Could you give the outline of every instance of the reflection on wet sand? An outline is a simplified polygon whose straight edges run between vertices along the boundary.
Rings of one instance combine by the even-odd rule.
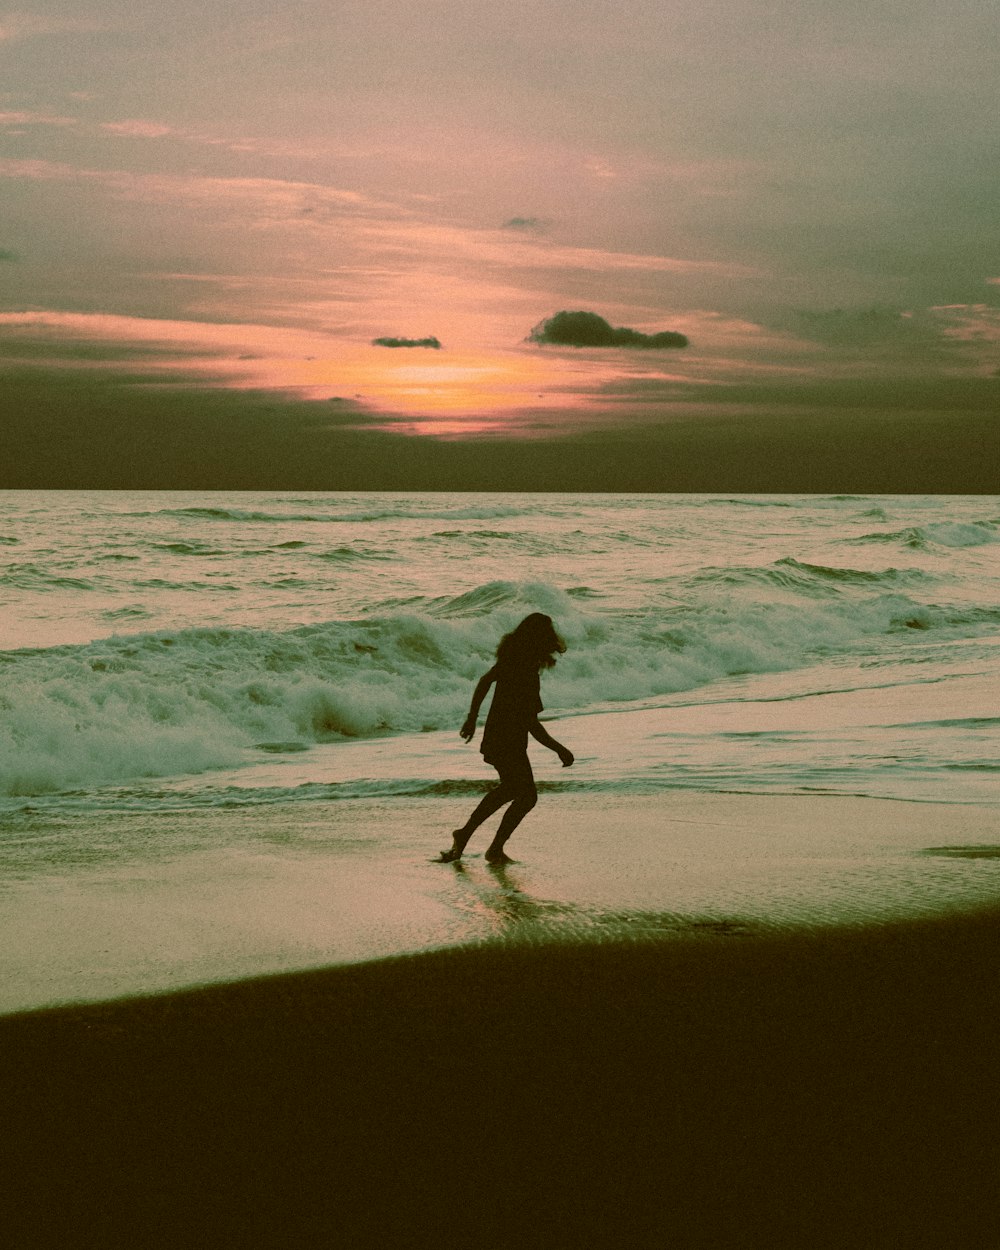
[[[459,860],[451,865],[457,883],[460,887],[449,900],[450,904],[465,917],[485,926],[487,939],[522,943],[589,940],[641,940],[672,935],[680,937],[751,936],[767,927],[739,917],[708,917],[665,910],[606,908],[535,897],[524,888],[522,873],[514,866],[485,864],[483,874],[467,862]]]

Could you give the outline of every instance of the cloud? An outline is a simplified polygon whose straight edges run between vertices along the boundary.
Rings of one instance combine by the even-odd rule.
[[[360,211],[382,206],[379,201],[368,199],[363,193],[320,183],[279,178],[237,176],[231,177],[193,174],[147,173],[124,170],[84,168],[50,160],[0,158],[0,177],[45,181],[59,180],[96,183],[136,198],[167,201],[173,200],[215,202],[222,200],[244,200],[286,208],[297,217],[301,215],[304,206],[312,209],[330,207],[356,208]]]
[[[644,377],[620,379],[600,387],[600,402],[615,403],[634,414],[644,409],[661,419],[668,414],[688,417],[698,414],[711,421],[728,415],[751,414],[756,422],[762,414],[785,414],[801,419],[807,432],[810,420],[877,421],[888,420],[892,414],[914,422],[931,413],[951,413],[972,419],[989,418],[997,411],[998,387],[994,379],[985,376],[915,377],[873,375],[866,377],[800,377],[748,378],[731,382],[680,381]],[[896,428],[901,439],[907,437],[905,423]],[[925,449],[930,456],[936,453],[929,444]]]
[[[884,305],[826,310],[797,310],[784,319],[784,323],[809,342],[824,348],[829,362],[849,363],[855,368],[874,365],[904,367],[918,374],[943,367],[948,370],[963,366],[982,370],[992,365],[1000,335],[1000,310],[985,304],[962,304],[902,309]]]
[[[980,348],[986,359],[995,360],[996,345],[1000,342],[1000,309],[986,304],[958,304],[937,306],[928,311],[938,319],[943,327],[942,334],[947,341],[966,347]]]
[[[425,338],[416,339],[397,337],[380,337],[372,340],[372,345],[390,348],[428,348],[440,350],[442,345],[438,338],[430,336]]]
[[[39,36],[101,31],[107,28],[96,22],[83,19],[61,18],[51,18],[23,12],[13,12],[0,16],[0,44],[7,42],[15,42]]]
[[[574,312],[562,311],[534,326],[528,340],[536,343],[580,347],[605,347],[651,349],[685,348],[690,340],[684,335],[673,330],[649,334],[625,327],[613,327],[603,318],[593,312],[581,311]]]
[[[64,127],[77,125],[77,120],[71,117],[21,110],[19,111],[6,111],[0,112],[0,126],[53,126]]]
[[[106,132],[120,136],[151,139],[161,138],[173,134],[173,128],[164,124],[136,119],[129,119],[124,121],[102,123],[100,128]]]
[[[889,306],[875,305],[861,308],[837,308],[826,310],[800,310],[795,315],[796,328],[811,340],[832,346],[868,346],[889,341],[911,340],[927,337],[927,323],[910,312]]]
[[[586,247],[555,245],[524,232],[520,238],[511,237],[516,232],[495,229],[487,230],[426,221],[392,221],[371,219],[365,224],[364,235],[383,253],[417,253],[424,257],[433,254],[444,255],[449,261],[472,260],[479,265],[499,265],[505,270],[512,268],[585,271],[595,273],[617,273],[635,271],[643,274],[664,273],[711,278],[739,279],[754,276],[756,271],[747,265],[726,261],[697,260]]]
[[[503,229],[518,231],[536,231],[544,229],[545,223],[539,217],[532,217],[514,216],[503,223]]]
[[[0,341],[7,345],[28,341],[50,341],[58,349],[59,341],[125,346],[152,345],[174,350],[179,357],[192,354],[214,356],[221,366],[248,351],[271,359],[302,360],[306,355],[329,356],[332,342],[328,334],[291,329],[286,326],[256,325],[251,322],[189,321],[167,320],[160,317],[119,316],[108,312],[34,311],[0,312]]]
[[[14,159],[0,158],[0,177],[38,181],[71,180],[86,176],[68,164],[40,159]]]
[[[596,157],[588,157],[584,164],[584,168],[595,177],[604,180],[614,180],[618,178],[619,174],[615,167],[603,159]]]
[[[978,380],[979,404],[928,413],[921,395],[919,411],[804,411],[797,405],[777,411],[768,392],[756,403],[656,415],[624,436],[620,423],[578,434],[552,422],[539,438],[418,438],[382,429],[386,422],[346,401],[305,402],[259,392],[203,388],[194,373],[171,380],[182,385],[162,386],[162,376],[147,369],[104,372],[40,368],[6,369],[5,455],[0,463],[0,489],[374,490],[619,491],[926,493],[989,493],[994,486],[995,403],[985,380]]]

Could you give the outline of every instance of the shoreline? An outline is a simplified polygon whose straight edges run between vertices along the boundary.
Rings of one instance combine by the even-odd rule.
[[[997,1228],[994,1180],[1000,1156],[992,1114],[1000,1088],[994,1057],[1000,968],[1000,906],[970,914],[851,927],[624,942],[487,943],[107,1003],[73,1005],[1,1018],[9,1245],[35,1246],[326,1245],[660,1246],[853,1250],[992,1244]]]
[[[30,856],[43,854],[50,827],[29,822],[18,833],[30,871],[4,870],[5,964],[0,1013],[74,1001],[94,1001],[492,941],[537,944],[676,936],[714,925],[759,935],[915,918],[1000,905],[1000,812],[991,808],[944,804],[907,804],[839,796],[739,795],[669,790],[619,803],[589,794],[546,794],[509,845],[518,862],[505,869],[490,868],[481,857],[489,836],[484,829],[457,866],[431,862],[469,805],[469,797],[274,804],[262,809],[103,813],[89,820],[75,817],[58,832],[87,852],[84,863],[54,861],[44,873]]]

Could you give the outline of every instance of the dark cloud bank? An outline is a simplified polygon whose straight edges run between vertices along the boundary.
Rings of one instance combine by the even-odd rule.
[[[608,397],[608,428],[531,438],[496,435],[446,440],[384,431],[387,417],[367,413],[352,401],[290,401],[271,394],[208,389],[196,382],[169,386],[150,374],[23,366],[5,370],[0,428],[0,488],[191,489],[428,490],[664,492],[995,493],[997,382],[985,378],[908,396],[910,403],[891,407],[877,396],[789,395],[784,405],[770,392],[754,402],[750,390],[701,388],[697,408],[664,406],[653,421],[637,423],[629,416],[636,396]]]
[[[655,350],[686,347],[690,341],[685,335],[672,331],[647,334],[625,327],[614,327],[598,314],[587,311],[562,311],[534,326],[528,340],[535,343],[582,347],[602,347],[648,349]]]

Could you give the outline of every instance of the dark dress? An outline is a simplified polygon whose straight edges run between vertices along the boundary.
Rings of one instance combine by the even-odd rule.
[[[538,670],[510,665],[502,665],[498,662],[493,696],[483,733],[480,750],[486,762],[499,769],[523,762],[527,766],[527,747],[528,729],[543,709],[540,697],[540,676]]]

